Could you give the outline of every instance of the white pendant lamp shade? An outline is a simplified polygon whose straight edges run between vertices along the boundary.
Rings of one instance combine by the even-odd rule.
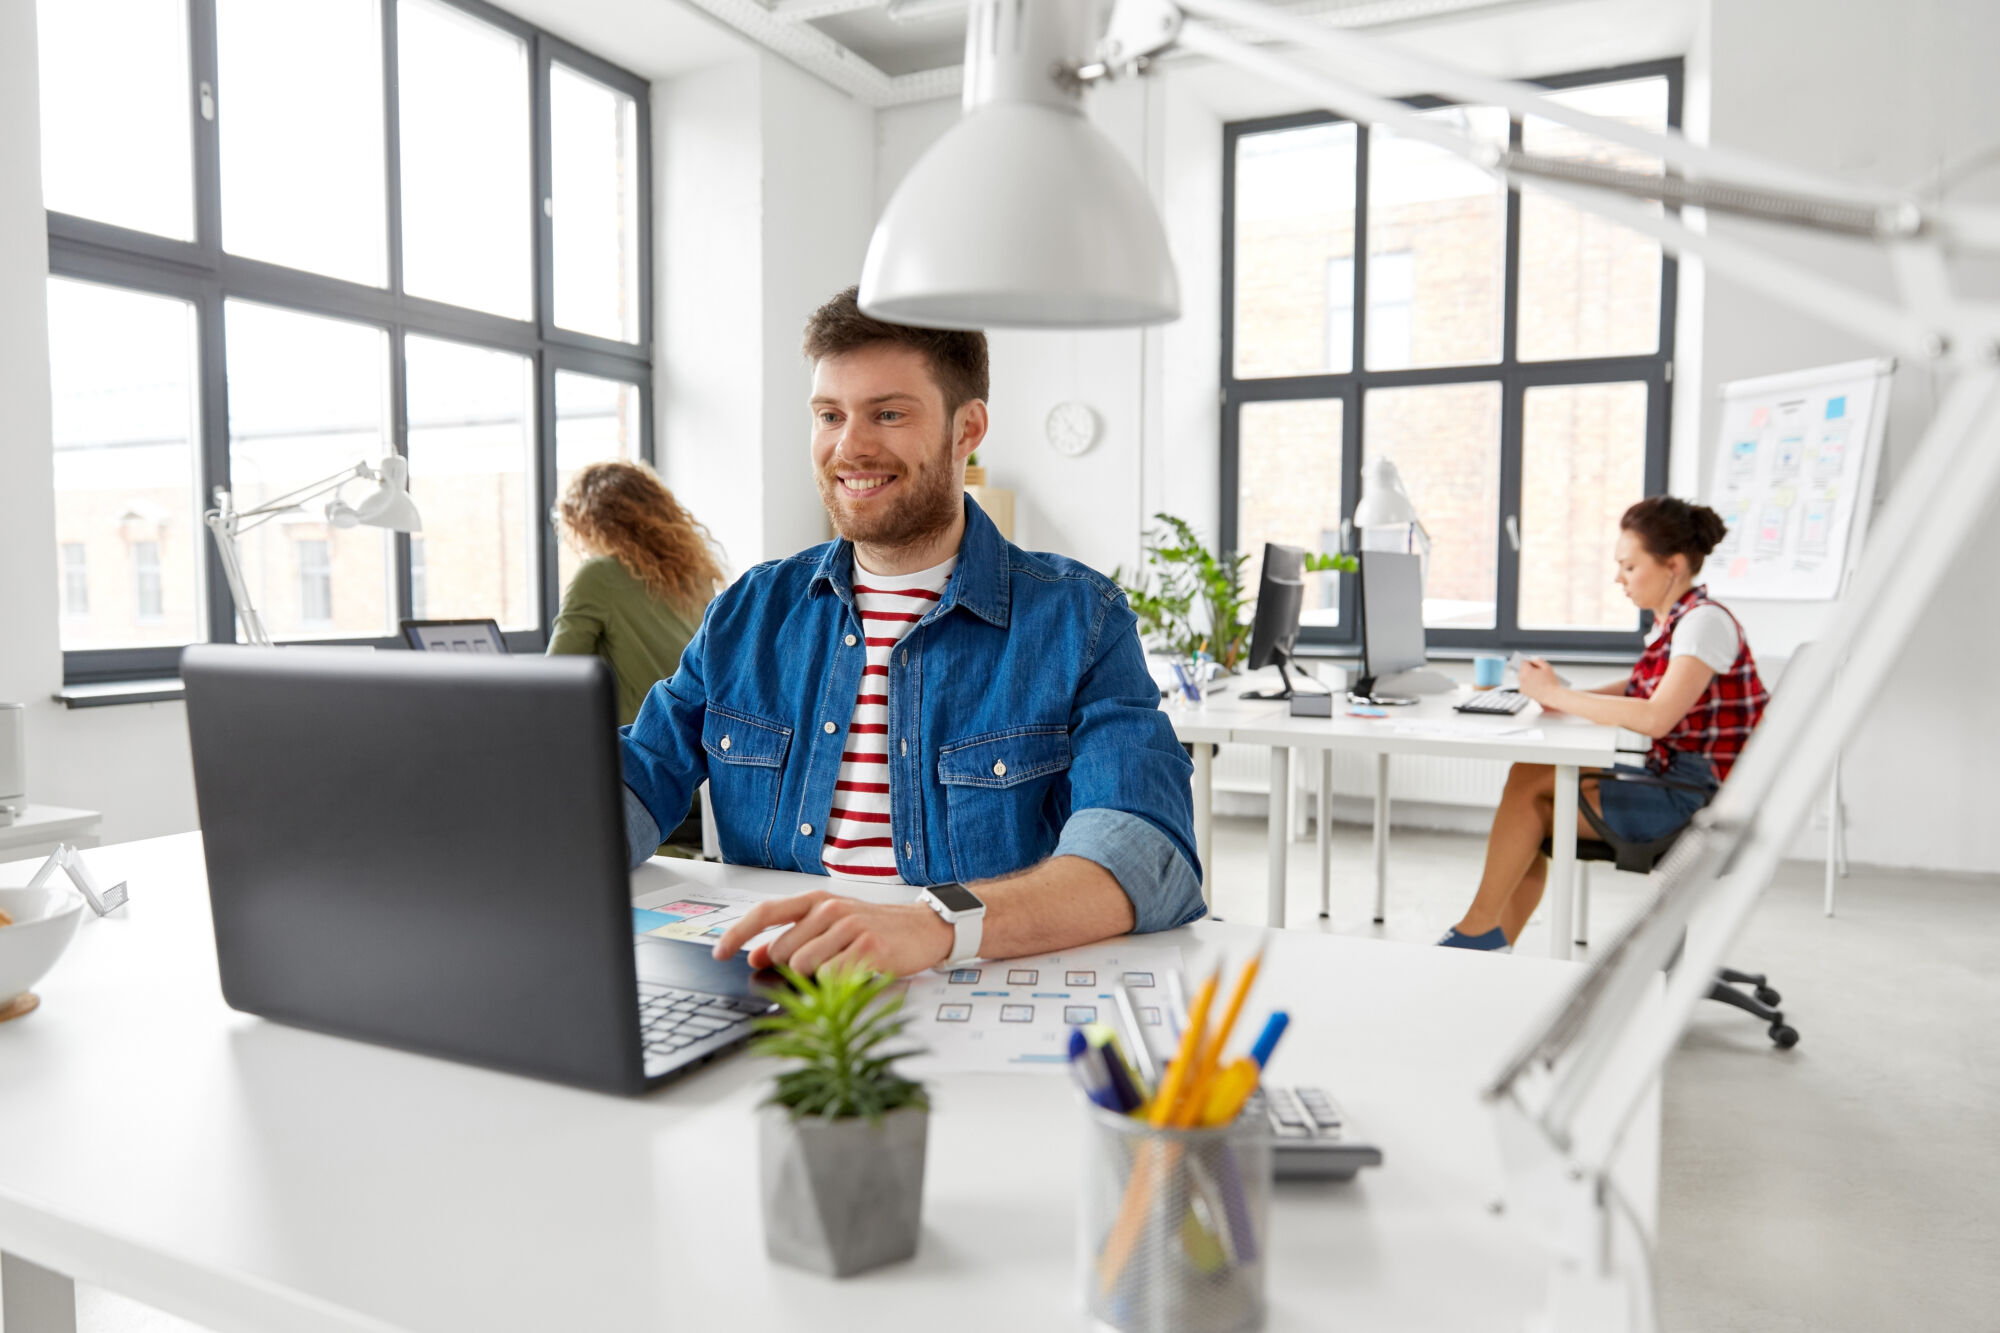
[[[1137,173],[1082,112],[1080,85],[1055,74],[1090,59],[1101,24],[1098,6],[1083,0],[975,0],[968,18],[964,116],[908,171],[878,222],[863,265],[858,304],[870,316],[892,322],[938,328],[1096,328],[1158,324],[1179,317],[1178,284],[1161,222]]]
[[[1370,461],[1365,470],[1363,490],[1354,514],[1354,525],[1363,528],[1406,524],[1418,522],[1416,511],[1393,461],[1385,457]]]
[[[866,314],[892,322],[939,328],[1135,326],[1167,322],[1179,317],[1178,285],[1163,229],[1145,188],[1122,156],[1085,117],[1074,111],[1033,104],[988,103],[957,123],[907,174],[876,227],[864,265],[858,301]]]

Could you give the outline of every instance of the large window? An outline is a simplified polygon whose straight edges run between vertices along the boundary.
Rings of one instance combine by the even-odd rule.
[[[541,647],[572,563],[546,516],[562,482],[583,461],[651,457],[648,124],[645,81],[477,0],[41,0],[38,4],[62,647],[70,682],[171,674],[184,644],[239,639],[234,606],[202,514],[226,491],[242,511],[392,452],[406,457],[424,531],[410,535],[329,523],[322,497],[243,534],[243,583],[275,639],[392,644],[400,616],[494,617],[517,650]]]
[[[1432,541],[1424,602],[1429,641],[1436,646],[1636,647],[1641,620],[1611,581],[1617,519],[1628,504],[1664,488],[1675,265],[1652,240],[1531,191],[1516,194],[1464,160],[1422,143],[1318,113],[1230,125],[1226,131],[1221,542],[1248,555],[1253,578],[1266,541],[1331,552],[1350,548],[1364,462],[1383,456],[1395,462]],[[1666,62],[1543,80],[1558,102],[1653,131],[1679,124],[1680,65]],[[1412,103],[1473,139],[1642,171],[1662,164],[1538,118],[1514,122],[1502,108]],[[1353,643],[1356,618],[1352,579],[1325,573],[1307,597],[1302,638],[1325,644]]]

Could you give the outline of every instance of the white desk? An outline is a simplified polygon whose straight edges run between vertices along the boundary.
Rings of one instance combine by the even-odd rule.
[[[966,1330],[1080,1330],[1074,1234],[1078,1112],[1067,1079],[1042,1075],[962,1075],[935,1079],[922,1246],[915,1260],[841,1283],[769,1264],[761,1252],[753,1115],[772,1067],[739,1055],[638,1100],[587,1093],[295,1030],[228,1011],[218,993],[197,834],[104,848],[94,858],[105,877],[130,880],[132,904],[109,918],[85,920],[70,954],[40,986],[41,1009],[0,1029],[0,1248],[22,1285],[67,1302],[68,1276],[100,1284],[223,1333],[353,1330],[671,1330],[894,1327],[946,1321]],[[1575,979],[1575,965],[1489,957],[1375,941],[1214,925],[1167,935],[1201,968],[1220,947],[1239,960],[1261,939],[1271,947],[1256,1006],[1286,1004],[1295,1020],[1272,1066],[1278,1080],[1327,1084],[1385,1152],[1387,1164],[1349,1185],[1281,1186],[1272,1209],[1271,1329],[1516,1330],[1539,1297],[1547,1265],[1537,1247],[1487,1207],[1502,1184],[1492,1129],[1475,1092],[1528,1024]],[[1658,1099],[1636,1122],[1620,1177],[1649,1222],[1657,1199]],[[803,877],[678,861],[643,873],[793,890]],[[0,882],[20,883],[32,866],[0,866]],[[24,1318],[5,1333],[43,1333]]]
[[[45,857],[61,842],[82,848],[96,847],[99,841],[97,830],[102,818],[99,811],[31,804],[8,824],[0,825],[0,861],[36,856]]]
[[[1467,716],[1451,709],[1465,691],[1426,697],[1416,706],[1389,709],[1381,719],[1348,717],[1339,699],[1332,718],[1292,717],[1286,704],[1216,698],[1197,708],[1165,706],[1182,741],[1216,740],[1214,733],[1225,724],[1230,742],[1271,747],[1271,763],[1267,884],[1267,924],[1284,925],[1291,751],[1321,754],[1319,841],[1322,916],[1328,911],[1331,870],[1327,821],[1332,751],[1343,749],[1372,753],[1375,761],[1374,851],[1375,921],[1385,916],[1389,825],[1389,762],[1394,754],[1548,764],[1556,766],[1553,852],[1548,894],[1551,908],[1550,957],[1571,957],[1578,769],[1617,763],[1619,729],[1547,713],[1532,703],[1518,715]],[[1213,792],[1197,770],[1195,796],[1197,825],[1204,821]],[[1183,718],[1195,723],[1183,732]]]

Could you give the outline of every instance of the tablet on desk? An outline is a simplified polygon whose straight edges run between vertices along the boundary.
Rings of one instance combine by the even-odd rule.
[[[400,627],[409,647],[416,650],[503,654],[508,651],[497,621],[489,618],[452,620],[401,620]]]

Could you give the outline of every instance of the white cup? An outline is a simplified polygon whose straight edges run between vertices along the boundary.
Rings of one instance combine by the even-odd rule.
[[[85,904],[80,894],[67,887],[0,888],[0,907],[14,920],[12,925],[0,926],[0,1008],[5,1006],[37,983],[57,962],[75,934]]]

